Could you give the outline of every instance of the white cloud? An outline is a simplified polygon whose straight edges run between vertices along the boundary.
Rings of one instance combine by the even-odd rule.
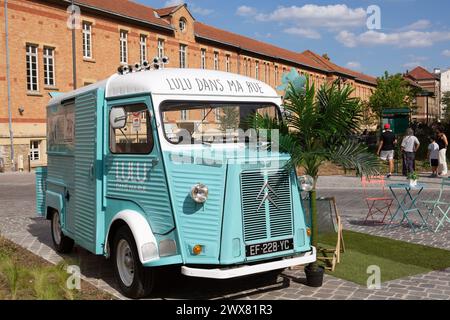
[[[198,7],[194,5],[193,4],[190,8],[190,11],[193,13],[200,15],[206,16],[211,14],[215,11],[214,10],[205,8]]]
[[[183,0],[169,0],[165,2],[165,7],[170,7],[180,5],[185,3],[185,1]]]
[[[400,29],[400,31],[405,31],[418,30],[422,30],[430,28],[432,24],[431,23],[430,21],[425,19],[422,19]]]
[[[256,20],[265,22],[269,21],[293,23],[299,26],[330,28],[354,27],[363,26],[366,24],[366,10],[362,8],[350,8],[343,4],[321,6],[312,4],[307,4],[301,7],[295,6],[285,7],[281,6],[271,13],[267,14],[263,13],[254,14],[258,11],[253,8],[244,6],[245,8],[239,7],[243,10],[254,16]]]
[[[395,46],[403,48],[408,48],[429,47],[434,45],[435,43],[450,40],[450,32],[436,32],[410,31],[391,33],[386,33],[374,31],[368,31],[358,35],[347,31],[342,31],[336,36],[336,40],[348,47],[365,46],[377,46],[386,45]]]
[[[359,70],[362,67],[360,62],[352,61],[351,61],[346,64],[346,66],[347,68]]]
[[[450,50],[444,50],[442,53],[443,56],[450,57]]]
[[[236,14],[240,16],[252,16],[257,14],[257,9],[249,6],[244,5],[237,8]]]
[[[291,27],[293,28],[288,28],[284,30],[285,33],[302,37],[310,39],[319,39],[321,38],[321,34],[315,30],[307,28],[303,28]]]

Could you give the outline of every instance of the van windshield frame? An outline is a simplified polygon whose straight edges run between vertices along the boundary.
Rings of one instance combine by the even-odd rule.
[[[196,101],[181,101],[172,100],[162,102],[159,109],[164,138],[172,145],[193,145],[202,144],[207,145],[229,143],[247,143],[245,136],[247,130],[254,129],[251,125],[251,119],[257,112],[261,115],[268,115],[275,118],[279,122],[282,118],[282,114],[280,108],[277,104],[270,102],[260,102]],[[183,112],[189,113],[188,117],[183,118]]]

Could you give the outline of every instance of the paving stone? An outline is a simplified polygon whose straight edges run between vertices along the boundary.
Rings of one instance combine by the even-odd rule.
[[[323,288],[310,288],[303,284],[305,277],[303,268],[293,268],[283,272],[284,277],[279,277],[276,283],[263,282],[259,276],[229,281],[225,284],[203,279],[191,279],[177,275],[177,282],[170,286],[170,294],[163,294],[155,299],[185,299],[189,298],[200,299],[236,299],[245,300],[254,299],[273,300],[282,299],[307,300],[330,299],[374,300],[395,299],[435,299],[450,300],[450,269],[442,270],[391,281],[382,284],[382,290],[370,290],[365,287],[325,274]],[[50,222],[44,219],[34,217],[31,209],[35,206],[34,176],[30,175],[19,179],[20,175],[0,175],[0,216],[1,220],[0,231],[2,235],[55,264],[64,258],[54,252],[50,232]],[[421,231],[415,234],[407,227],[385,229],[382,225],[362,225],[367,210],[364,206],[362,190],[354,187],[360,185],[360,180],[349,177],[320,177],[318,186],[319,196],[336,196],[345,229],[388,238],[450,250],[450,227],[446,226],[440,233]],[[86,250],[76,247],[73,253],[63,257],[81,265],[83,279],[121,299],[125,299],[117,290],[113,277],[112,265],[102,257],[89,254]],[[430,189],[423,192],[423,199],[429,199],[437,190]],[[397,182],[402,180],[396,177],[392,181]],[[19,196],[15,195],[19,189]],[[22,195],[28,194],[29,198]]]

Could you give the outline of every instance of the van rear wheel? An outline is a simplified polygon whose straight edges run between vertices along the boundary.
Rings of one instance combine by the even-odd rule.
[[[64,235],[64,233],[62,232],[60,220],[60,215],[58,211],[54,211],[52,215],[51,222],[51,227],[52,239],[57,252],[60,253],[70,253],[72,250],[74,246],[74,241],[70,238]]]
[[[141,264],[135,242],[132,234],[130,230],[127,226],[121,226],[118,230],[113,239],[113,259],[115,276],[122,292],[127,298],[137,299],[149,296],[154,287],[154,270],[150,268],[146,268]]]

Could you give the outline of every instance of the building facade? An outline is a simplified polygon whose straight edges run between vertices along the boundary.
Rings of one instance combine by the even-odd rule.
[[[445,107],[442,102],[443,97],[446,92],[450,92],[450,69],[447,70],[442,72],[441,73],[441,110],[442,114],[445,114]]]
[[[441,107],[441,91],[440,76],[430,72],[424,68],[419,66],[405,74],[405,78],[413,84],[421,88],[420,92],[416,97],[416,102],[417,108],[415,114],[413,115],[413,119],[419,122],[430,124],[437,121],[440,121],[443,115]]]
[[[275,87],[280,84],[283,73],[295,68],[303,74],[307,74],[317,86],[336,79],[355,88],[354,95],[367,101],[376,86],[375,78],[341,67],[310,51],[300,53],[291,51],[207,25],[195,20],[186,5],[155,9],[127,0],[104,1],[100,0],[84,0],[74,1],[76,8],[69,8],[71,0],[9,0],[5,11],[5,1],[1,1],[0,17],[4,23],[0,34],[0,110],[0,159],[7,171],[13,167],[24,170],[46,164],[46,105],[52,92],[66,92],[104,79],[117,71],[118,66],[151,60],[156,56],[169,56],[170,62],[169,67],[214,69],[246,75],[261,80]]]

